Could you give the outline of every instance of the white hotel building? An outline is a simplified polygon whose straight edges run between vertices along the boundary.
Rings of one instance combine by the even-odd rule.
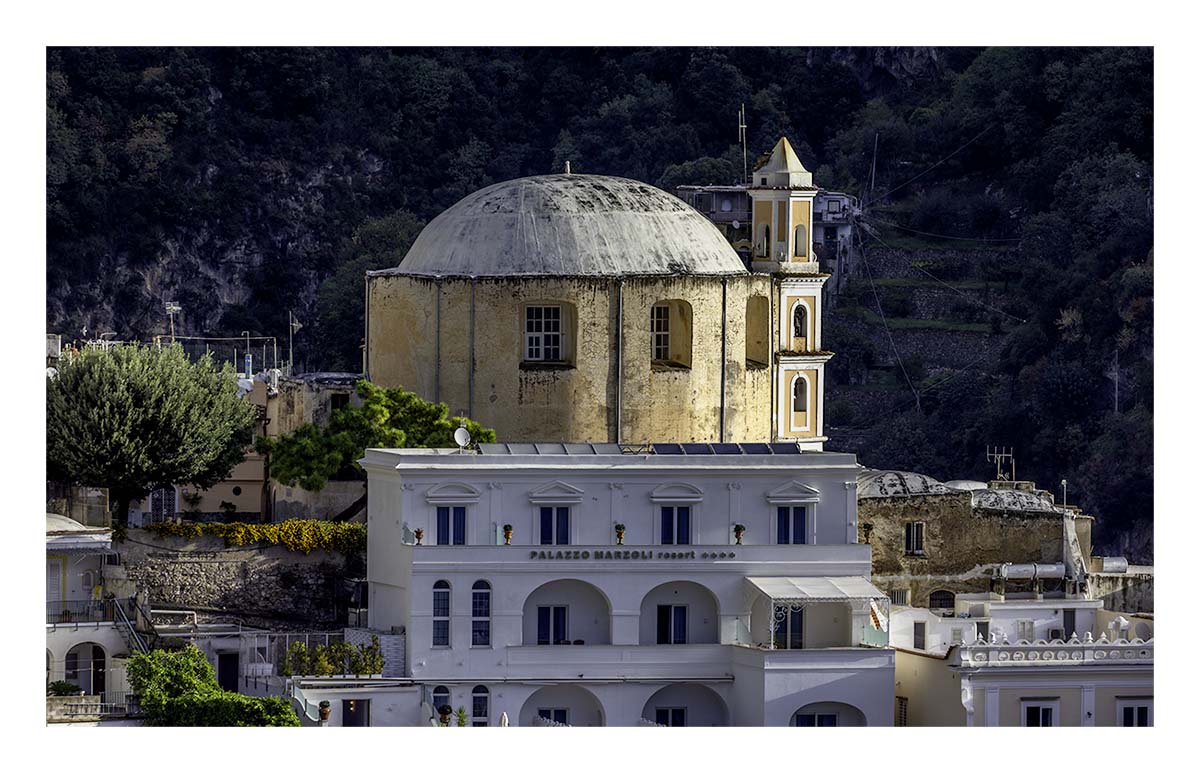
[[[511,725],[633,726],[637,725],[758,726],[892,725],[895,652],[887,647],[887,596],[870,584],[870,547],[856,543],[856,460],[849,454],[800,451],[796,444],[699,444],[644,446],[545,443],[484,445],[478,452],[420,449],[369,450],[361,463],[369,475],[369,619],[372,630],[405,634],[405,677],[388,687],[361,683],[319,694],[316,683],[304,685],[307,698],[370,700],[370,724],[430,723],[438,706],[465,707],[472,725],[498,725],[503,713]]]

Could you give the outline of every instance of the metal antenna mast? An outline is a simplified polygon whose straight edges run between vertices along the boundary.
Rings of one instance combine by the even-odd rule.
[[[1016,480],[1015,467],[1015,456],[1011,447],[987,447],[986,454],[987,461],[995,462],[996,466],[996,480]],[[1002,467],[1005,462],[1009,463],[1011,477],[1007,476],[1003,471]]]
[[[747,127],[745,121],[745,109],[743,102],[739,111],[738,122],[739,142],[741,143],[743,152],[743,183],[748,182],[747,132],[746,131]]]

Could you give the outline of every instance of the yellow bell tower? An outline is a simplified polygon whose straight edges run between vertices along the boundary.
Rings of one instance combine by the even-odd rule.
[[[813,203],[818,189],[787,139],[780,138],[767,161],[754,171],[749,189],[752,205],[752,270],[775,275],[776,308],[778,312],[774,364],[774,413],[772,433],[776,441],[796,441],[806,450],[823,450],[824,365],[833,355],[821,348],[821,311],[822,289],[828,274],[822,274],[812,246]]]

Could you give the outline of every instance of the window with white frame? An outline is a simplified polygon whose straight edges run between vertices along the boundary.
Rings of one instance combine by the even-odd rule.
[[[1117,718],[1120,727],[1148,727],[1153,726],[1153,701],[1149,698],[1117,698]]]
[[[1018,641],[1024,640],[1030,642],[1034,641],[1035,631],[1035,625],[1033,620],[1026,619],[1016,621],[1016,635]]]
[[[537,607],[537,644],[542,645],[569,643],[568,624],[568,607],[564,605],[547,605]]]
[[[477,580],[472,587],[472,646],[491,646],[491,586],[486,580]]]
[[[432,644],[435,647],[450,647],[450,628],[451,586],[446,580],[439,580],[433,584]]]
[[[564,360],[563,331],[563,320],[562,307],[558,305],[526,305],[525,318],[525,360],[535,362],[560,362]]]
[[[547,707],[537,709],[539,718],[547,719],[560,724],[569,725],[569,708]]]
[[[436,545],[464,545],[466,528],[466,506],[438,506],[436,513]]]
[[[450,706],[450,692],[448,688],[444,686],[436,686],[432,692],[433,706],[435,711],[439,709],[443,706]]]
[[[905,542],[904,549],[906,555],[924,555],[925,551],[924,544],[924,540],[925,522],[905,522]]]
[[[482,685],[478,685],[472,689],[472,726],[488,726],[489,722],[490,702],[490,694],[488,688]]]
[[[797,712],[794,716],[794,726],[801,727],[837,727],[837,713],[821,713]]]
[[[808,314],[807,305],[802,301],[797,301],[794,307],[792,323],[793,330],[792,334],[793,338],[808,340]]]
[[[657,605],[657,644],[687,644],[687,607],[683,605]]]
[[[808,518],[807,507],[803,505],[792,505],[790,506],[777,506],[777,544],[807,544]]]
[[[1022,699],[1021,706],[1022,727],[1053,727],[1059,725],[1059,707],[1057,699]]]
[[[691,506],[662,506],[660,510],[661,516],[661,544],[668,545],[672,544],[685,545],[691,544],[691,533],[690,524]]]
[[[563,545],[570,544],[570,506],[543,506],[539,508],[540,520],[540,543],[544,545],[558,544]]]
[[[658,361],[667,361],[671,360],[670,337],[670,307],[665,304],[657,304],[652,307],[651,327],[652,333],[652,359]]]
[[[841,201],[837,199],[829,199],[826,203],[826,211],[833,214],[840,213],[841,209]]]
[[[686,707],[656,707],[655,712],[655,721],[658,725],[678,727],[687,726],[686,717]]]

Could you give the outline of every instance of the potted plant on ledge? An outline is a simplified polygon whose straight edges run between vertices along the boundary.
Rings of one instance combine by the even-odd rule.
[[[741,545],[744,532],[746,531],[746,527],[742,524],[734,524],[733,530],[736,542],[736,544]]]
[[[320,721],[328,721],[330,717],[331,707],[330,701],[326,700],[319,701],[318,707],[319,717]]]
[[[502,528],[503,529],[504,543],[506,545],[511,545],[511,540],[513,533],[513,526],[510,524],[504,524]]]
[[[422,528],[418,528],[413,531],[416,541],[416,545],[421,546],[424,534],[424,530]]]
[[[616,523],[615,526],[615,532],[618,545],[623,545],[624,537],[626,529],[625,525],[622,523]]]

